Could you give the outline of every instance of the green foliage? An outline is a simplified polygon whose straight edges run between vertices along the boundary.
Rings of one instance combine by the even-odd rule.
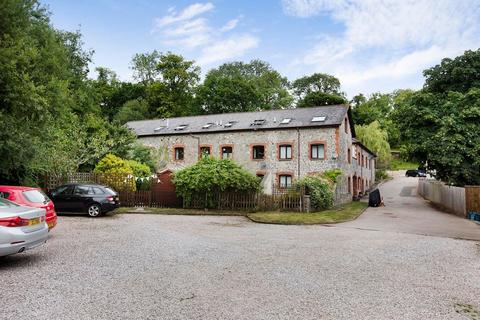
[[[297,106],[299,108],[303,108],[332,105],[346,104],[347,100],[341,96],[335,94],[331,94],[320,92],[310,92],[305,95],[305,97],[298,101]]]
[[[126,161],[112,154],[108,154],[99,161],[95,167],[94,172],[101,173],[120,173],[133,174],[133,170]]]
[[[190,115],[194,113],[193,95],[194,89],[200,78],[200,68],[191,61],[186,60],[181,56],[169,52],[165,54],[159,54],[156,66],[156,70],[159,80],[153,81],[147,88],[147,99],[151,109],[156,117],[162,117],[183,116]]]
[[[450,92],[446,95],[427,92],[423,90],[413,94],[401,109],[396,110],[395,115],[399,121],[402,136],[406,143],[407,152],[411,158],[421,163],[426,162],[428,170],[435,170],[437,178],[449,184],[461,186],[470,184],[475,185],[480,184],[480,88],[473,88],[465,94],[457,92]]]
[[[290,106],[292,99],[288,91],[288,81],[284,78],[267,63],[259,60],[253,60],[249,63],[237,62],[226,63],[215,69],[210,70],[207,74],[203,84],[197,90],[197,107],[199,111],[210,114],[215,113],[244,112],[247,111],[264,110],[284,108]]]
[[[470,184],[475,185],[480,184],[480,79],[479,75],[480,65],[480,50],[475,51],[467,51],[462,55],[453,59],[443,59],[440,64],[424,71],[426,77],[424,89],[404,96],[395,109],[393,117],[399,125],[401,136],[405,143],[405,148],[409,158],[418,162],[427,164],[427,169],[435,171],[437,178],[449,184],[461,186]]]
[[[387,167],[391,159],[391,153],[390,146],[388,142],[388,135],[387,131],[382,129],[376,120],[368,125],[355,126],[355,129],[357,137],[365,146],[377,154],[379,167]]]
[[[322,175],[307,176],[297,181],[297,186],[306,187],[310,195],[311,206],[317,210],[327,209],[333,206],[334,196],[333,183],[330,179],[334,176],[336,180],[336,175],[332,171],[328,179]]]
[[[447,58],[443,59],[440,64],[424,71],[424,75],[426,79],[424,88],[428,92],[441,94],[445,94],[450,91],[454,91],[463,93],[467,93],[472,88],[480,88],[480,49],[474,51],[470,50],[465,51],[464,54],[453,59]]]
[[[303,99],[307,95],[310,93],[319,93],[330,94],[335,96],[339,96],[343,97],[344,95],[340,90],[340,81],[336,77],[326,74],[318,73],[314,73],[314,74],[296,79],[292,84],[292,87],[295,94],[299,99]]]
[[[150,168],[151,172],[155,172],[165,167],[168,161],[168,148],[164,147],[154,148],[155,147],[146,146],[139,142],[135,142],[132,146],[127,157],[129,159],[142,163],[146,165]]]
[[[389,166],[390,170],[404,170],[415,169],[419,168],[419,164],[415,162],[406,161],[401,159],[392,159]]]
[[[377,181],[381,181],[389,178],[389,176],[386,170],[387,169],[377,169],[375,172],[375,180]]]
[[[338,177],[342,175],[342,170],[338,168],[335,169],[327,170],[322,173],[322,176],[329,180],[332,183],[336,183],[338,178]]]
[[[258,190],[261,182],[253,175],[231,160],[223,159],[218,159],[211,157],[204,157],[195,164],[178,171],[174,174],[173,183],[175,184],[177,195],[182,196],[185,202],[189,203],[194,195],[201,195],[205,197],[207,207],[211,201],[212,195],[216,192],[226,191],[245,192]]]
[[[152,173],[149,167],[145,164],[138,162],[134,160],[124,160],[128,166],[132,169],[133,175],[138,178],[143,178],[150,177]]]
[[[148,119],[150,117],[149,106],[147,101],[141,98],[138,99],[130,100],[124,103],[123,105],[115,115],[114,118],[122,124],[124,124],[129,121],[132,121]]]

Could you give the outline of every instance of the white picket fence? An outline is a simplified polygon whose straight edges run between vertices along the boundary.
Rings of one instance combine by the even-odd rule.
[[[435,204],[440,206],[446,210],[455,214],[456,215],[464,217],[466,216],[466,211],[465,188],[459,187],[448,186],[441,182],[435,180],[427,179],[419,179],[418,186],[418,191],[419,195]]]

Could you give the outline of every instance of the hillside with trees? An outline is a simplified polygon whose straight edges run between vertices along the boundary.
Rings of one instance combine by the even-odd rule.
[[[14,183],[33,184],[46,172],[92,171],[103,157],[110,155],[147,165],[153,172],[165,159],[165,150],[154,150],[136,144],[134,135],[124,126],[127,121],[193,115],[307,107],[350,103],[359,139],[379,155],[379,165],[389,167],[391,149],[400,150],[404,158],[426,164],[429,169],[435,170],[438,178],[455,185],[480,184],[480,51],[468,51],[463,55],[454,59],[445,59],[438,65],[426,70],[424,88],[417,91],[400,89],[391,93],[357,94],[349,103],[337,77],[322,73],[314,73],[290,81],[267,62],[255,59],[249,62],[228,62],[208,71],[202,80],[201,68],[195,62],[175,53],[155,51],[135,54],[130,64],[135,78],[131,81],[120,81],[114,71],[101,67],[96,68],[96,78],[89,78],[89,69],[94,57],[93,51],[84,50],[81,33],[58,30],[52,27],[47,10],[35,0],[5,0],[0,10],[0,183]]]

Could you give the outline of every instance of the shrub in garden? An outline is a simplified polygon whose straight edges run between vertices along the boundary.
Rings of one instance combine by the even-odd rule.
[[[136,185],[132,169],[126,161],[112,154],[108,154],[100,160],[95,167],[94,172],[97,173],[105,173],[101,182],[119,191],[136,191]]]
[[[207,208],[212,205],[212,197],[215,192],[231,191],[236,192],[247,192],[259,190],[260,182],[256,176],[250,173],[231,160],[227,159],[219,159],[211,157],[204,157],[195,164],[178,171],[174,174],[173,181],[178,195],[182,197],[187,204],[190,204],[194,196],[201,196],[205,200],[204,204]]]
[[[334,183],[330,180],[332,176],[337,176],[333,175],[329,175],[329,179],[323,175],[315,175],[311,176],[307,176],[301,179],[296,184],[301,187],[305,187],[308,191],[310,195],[310,199],[312,207],[317,210],[327,209],[333,206],[334,198]]]

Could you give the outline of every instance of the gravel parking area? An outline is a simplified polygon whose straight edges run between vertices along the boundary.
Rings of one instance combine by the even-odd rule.
[[[436,237],[349,228],[318,226],[288,226],[256,224],[242,217],[168,216],[137,214],[91,219],[84,217],[60,217],[58,226],[52,233],[49,242],[40,249],[23,254],[0,259],[1,306],[0,318],[5,319],[450,319],[468,319],[455,312],[456,304],[472,305],[475,310],[480,310],[480,247],[477,242]]]

